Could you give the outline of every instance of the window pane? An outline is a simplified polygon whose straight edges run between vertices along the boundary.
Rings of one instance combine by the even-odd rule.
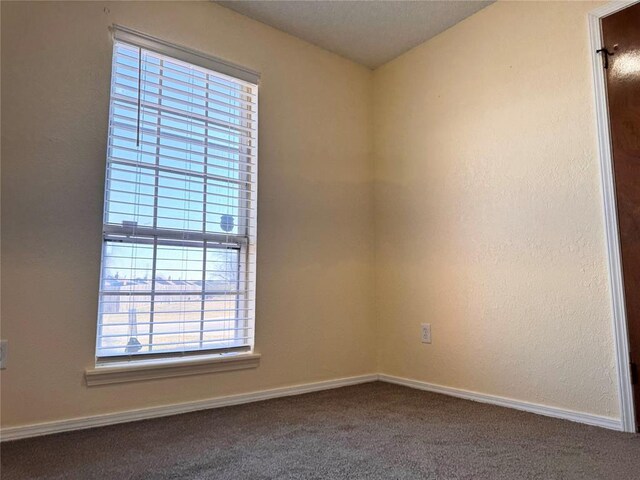
[[[240,249],[233,249],[207,248],[206,271],[206,291],[216,291],[231,292],[239,290],[240,256]]]
[[[147,295],[137,295],[124,294],[120,295],[101,295],[100,314],[98,329],[98,335],[99,341],[97,351],[99,356],[121,355],[143,353],[150,350],[142,345],[148,342],[148,336],[151,325],[151,297]]]
[[[116,242],[107,241],[104,246],[103,259],[102,288],[103,292],[136,292],[140,291],[151,292],[151,279],[153,275],[153,245],[136,243]]]
[[[155,278],[156,280],[156,293],[162,293],[163,291],[180,292],[202,292],[203,264],[203,248],[184,247],[176,246],[165,246],[161,245],[157,247],[157,254]]]
[[[243,301],[244,293],[241,288],[241,248],[188,246],[106,241],[104,252],[102,290],[100,309],[98,354],[103,356],[218,348],[246,344],[248,336],[247,308]]]

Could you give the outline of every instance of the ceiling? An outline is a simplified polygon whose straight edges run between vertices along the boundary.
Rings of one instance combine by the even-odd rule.
[[[431,1],[379,0],[361,1],[341,0],[337,1],[321,0],[289,1],[276,0],[244,1],[216,1],[221,5],[371,68],[376,68],[429,39],[492,3],[494,1]]]

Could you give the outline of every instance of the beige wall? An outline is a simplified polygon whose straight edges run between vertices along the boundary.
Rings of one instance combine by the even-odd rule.
[[[2,4],[2,337],[9,340],[9,368],[2,372],[2,427],[202,399],[281,386],[375,372],[373,317],[373,192],[370,147],[371,71],[209,2],[196,3],[92,2]],[[260,109],[259,246],[256,346],[263,357],[259,369],[89,388],[83,385],[84,369],[93,365],[110,74],[111,40],[107,27],[115,22],[261,71]]]
[[[586,26],[591,3],[497,3],[374,72],[208,2],[200,3],[2,3],[2,207],[2,337],[10,340],[9,368],[2,372],[2,427],[160,405],[380,371],[384,373],[600,415],[618,417],[612,334]],[[115,22],[262,71],[261,93],[257,350],[264,355],[259,369],[90,388],[83,385],[83,369],[93,365],[111,46],[107,26]],[[420,344],[420,322],[433,324],[433,345]]]
[[[380,372],[611,417],[619,417],[605,249],[586,14],[599,4],[574,2],[498,2],[374,72],[375,121],[374,126],[376,189],[376,273]],[[433,345],[420,344],[420,322],[432,323]]]

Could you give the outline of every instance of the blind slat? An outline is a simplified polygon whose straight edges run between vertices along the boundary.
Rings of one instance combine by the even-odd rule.
[[[195,138],[198,134],[186,132],[191,136],[183,136],[172,133],[175,129],[169,127],[161,126],[165,133],[159,138],[167,142],[173,141],[174,142],[187,144],[191,147],[201,147],[202,149],[213,150],[230,154],[239,157],[250,159],[255,158],[255,155],[250,154],[240,151],[239,149],[207,141],[210,137],[206,137],[202,140]],[[157,137],[158,125],[142,120],[137,125],[130,125],[120,122],[113,122],[111,127],[130,132],[138,132],[142,135],[146,135],[152,137]],[[210,153],[190,149],[179,149],[188,153],[199,154]],[[219,158],[224,161],[234,162],[239,160],[220,156]],[[170,146],[162,145],[162,147],[171,148]],[[122,136],[123,140],[128,138]]]
[[[255,102],[243,99],[242,97],[230,95],[216,90],[214,95],[206,87],[184,81],[177,78],[168,78],[160,73],[147,72],[139,79],[137,74],[131,75],[118,71],[117,76],[119,80],[134,82],[140,81],[142,86],[172,92],[181,95],[186,95],[199,101],[215,104],[225,108],[233,109],[250,113],[255,111]],[[124,68],[137,73],[137,68],[120,63],[118,63],[118,69]],[[206,80],[197,78],[197,81],[201,83],[207,83]],[[166,70],[166,66],[159,66],[159,70]],[[171,86],[172,85],[183,87],[182,89]],[[149,80],[154,78],[157,82]],[[189,93],[184,93],[186,88]]]
[[[216,174],[210,174],[172,166],[144,163],[133,160],[111,157],[107,160],[114,164],[127,165],[141,169],[141,174],[144,169],[157,170],[166,173],[175,174],[189,177],[200,178],[204,178],[208,180],[218,181],[229,184],[235,184],[241,186],[236,188],[240,188],[244,185],[251,184],[255,184],[255,180],[253,181],[243,180],[231,177],[226,177],[226,178]]]
[[[188,70],[180,69],[180,65],[176,65],[165,59],[163,67],[166,71],[170,71],[178,75],[201,82],[205,81],[214,86],[216,94],[222,94],[233,100],[247,98],[253,100],[245,100],[247,103],[256,104],[255,99],[257,95],[246,89],[242,91],[242,85],[226,82],[218,76],[209,74],[206,76],[202,73],[190,73]],[[120,49],[118,56],[114,64],[115,67],[124,68],[134,74],[134,78],[137,78],[138,66],[138,55],[137,50],[133,49],[128,50],[124,49]],[[142,61],[143,66],[153,65],[159,68],[159,64],[151,62],[147,59]],[[185,86],[191,87],[196,85],[189,82],[184,82]],[[150,75],[149,69],[145,69],[143,75]],[[165,78],[175,81],[175,75],[171,77],[165,76]],[[128,58],[130,63],[125,63]],[[225,90],[226,92],[220,90]]]
[[[180,141],[185,141],[194,140],[199,142],[207,148],[222,147],[226,148],[235,155],[246,155],[245,151],[251,148],[251,139],[247,136],[216,129],[212,126],[200,125],[174,118],[169,118],[153,111],[145,111],[139,120],[136,116],[126,115],[127,111],[121,113],[116,112],[112,115],[112,119],[118,121],[120,125],[129,126],[136,126],[138,121],[143,128],[146,127],[153,135],[159,124],[163,125],[163,130],[170,133],[165,137],[170,136]],[[127,109],[118,107],[118,111]],[[130,110],[131,113],[138,110]],[[229,160],[237,160],[230,157]]]
[[[239,132],[251,138],[255,132],[249,127],[237,124],[232,121],[227,121],[194,112],[189,112],[182,109],[156,103],[147,102],[141,97],[129,97],[116,93],[112,93],[112,98],[126,103],[139,104],[141,110],[156,110],[163,113],[175,115],[179,117],[189,118],[198,121],[205,122],[209,124],[221,126],[227,128],[232,131],[240,134]],[[248,121],[253,119],[246,119]]]
[[[174,124],[183,125],[188,129],[204,129],[213,131],[220,135],[233,136],[239,138],[238,142],[247,147],[253,140],[250,133],[242,132],[238,132],[228,127],[216,125],[213,118],[207,119],[207,121],[203,121],[193,118],[178,116],[164,112],[156,106],[153,108],[150,107],[144,110],[144,117],[148,117],[155,119],[156,123],[161,118],[170,121]],[[112,116],[120,116],[137,122],[139,117],[138,114],[138,107],[136,102],[131,100],[125,101],[114,101],[113,103],[117,110]],[[122,115],[122,112],[129,112],[131,116]],[[144,122],[144,118],[140,119]]]
[[[201,104],[197,103],[192,100],[186,100],[169,95],[165,92],[171,92],[170,88],[156,87],[152,87],[160,92],[158,93],[149,90],[150,86],[148,82],[140,82],[140,87],[146,87],[138,97],[139,90],[137,86],[133,87],[116,81],[115,85],[118,91],[119,97],[137,99],[142,106],[151,108],[160,107],[168,107],[174,109],[182,115],[190,116],[195,114],[194,109],[203,112],[196,114],[214,122],[218,120],[225,123],[229,122],[232,126],[245,129],[244,125],[235,123],[236,122],[245,122],[251,120],[252,111],[234,113],[220,109],[207,106],[213,101],[205,101]],[[121,91],[131,92],[131,96],[123,95]],[[178,105],[185,106],[186,110],[174,105]],[[184,96],[191,96],[187,91]],[[235,110],[235,108],[226,108],[230,110]],[[226,120],[218,118],[223,116]]]
[[[257,173],[249,170],[253,163],[249,164],[228,159],[211,154],[207,154],[210,160],[239,165],[245,169],[226,166],[213,163],[207,163],[179,157],[172,156],[165,153],[155,152],[140,152],[136,148],[119,145],[111,145],[112,150],[127,152],[153,159],[155,163],[146,162],[139,160],[133,160],[121,154],[116,154],[112,152],[110,156],[112,161],[110,166],[121,164],[153,168],[160,162],[165,165],[167,162],[182,163],[199,170],[188,170],[191,176],[196,175],[204,176],[203,171],[205,167],[214,171],[220,171],[235,175],[242,171],[246,178],[242,183],[255,180]],[[197,152],[192,152],[190,156],[195,156]],[[204,153],[198,153],[197,156],[202,157]],[[142,170],[140,174],[146,174]],[[182,172],[175,172],[181,175]]]

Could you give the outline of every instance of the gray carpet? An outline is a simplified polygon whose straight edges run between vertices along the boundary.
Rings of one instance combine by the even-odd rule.
[[[126,424],[5,443],[1,447],[2,480],[42,478],[49,479],[429,479],[640,479],[640,436],[621,433],[377,382],[368,384],[249,404]]]

